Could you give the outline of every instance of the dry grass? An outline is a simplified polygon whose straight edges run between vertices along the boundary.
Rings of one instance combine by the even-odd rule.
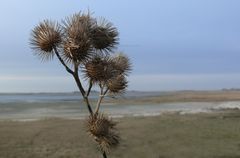
[[[177,114],[154,117],[124,118],[119,120],[118,128],[122,137],[120,147],[110,153],[110,158],[193,158],[240,158],[240,116],[239,112],[237,113],[203,114],[182,116]],[[0,122],[0,157],[3,158],[98,158],[99,154],[91,138],[87,136],[83,121],[77,120],[49,119],[51,120],[46,120],[31,122]]]

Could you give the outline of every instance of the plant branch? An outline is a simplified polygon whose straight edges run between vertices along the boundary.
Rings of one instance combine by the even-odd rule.
[[[74,66],[74,71],[73,75],[79,89],[83,97],[85,97],[85,91],[80,81],[78,71],[78,67],[75,63]]]
[[[106,152],[104,150],[103,154],[103,158],[107,158]]]
[[[79,78],[78,69],[78,65],[75,61],[74,64],[74,71],[71,70],[66,64],[61,57],[58,51],[57,52],[57,48],[55,46],[54,51],[55,53],[61,63],[65,68],[67,71],[68,72],[73,75],[74,78],[81,93],[83,97],[85,102],[86,102],[88,109],[89,112],[92,116],[93,112],[89,102],[88,97],[85,96],[85,92],[86,93],[83,87]]]
[[[92,80],[90,80],[89,83],[89,87],[87,91],[86,96],[88,97],[91,91],[92,86],[93,84],[92,85]]]
[[[101,90],[97,104],[95,110],[95,114],[98,114],[100,107],[102,101],[108,91],[108,88],[104,91],[103,92],[104,88],[101,84],[99,85]]]
[[[56,47],[54,47],[54,51],[56,55],[61,63],[65,68],[67,71],[68,72],[73,75],[74,72],[69,68],[61,57],[59,53],[60,52],[58,52]]]
[[[102,95],[100,95],[95,109],[95,113],[93,113],[97,115],[100,107],[100,105],[102,101],[102,99],[105,97]]]
[[[78,64],[76,63],[74,63],[74,71],[73,76],[81,93],[84,100],[88,108],[89,113],[92,115],[93,115],[93,112],[87,96],[85,96],[86,93],[83,87],[79,78],[78,69]]]
[[[103,95],[105,96],[109,89],[108,88],[104,91]]]

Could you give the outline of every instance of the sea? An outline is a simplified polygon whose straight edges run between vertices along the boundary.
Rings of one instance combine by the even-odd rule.
[[[80,119],[85,119],[88,115],[88,111],[79,92],[72,92],[70,93],[0,93],[0,120],[31,121],[42,119],[55,118]],[[160,115],[164,113],[175,113],[177,112],[181,114],[191,113],[210,112],[214,110],[223,109],[240,109],[240,102],[237,101],[233,102],[187,102],[167,103],[163,103],[155,104],[157,103],[134,104],[128,105],[106,104],[101,106],[101,113],[102,113],[111,117],[119,118],[122,117],[140,117],[153,116]],[[166,95],[170,92],[146,92],[130,91],[115,98],[115,99],[122,98],[134,99],[144,97],[148,97]],[[97,100],[98,96],[98,92],[93,92],[90,96],[90,100]]]

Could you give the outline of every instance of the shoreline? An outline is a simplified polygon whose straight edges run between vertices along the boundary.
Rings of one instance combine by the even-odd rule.
[[[240,109],[240,91],[179,91],[177,92],[162,92],[161,95],[154,92],[155,96],[146,94],[139,96],[127,96],[125,97],[121,96],[117,98],[111,98],[107,97],[103,102],[101,109],[102,112],[114,118],[133,117],[142,117],[158,116],[167,113],[193,114],[196,113],[213,113],[220,109]],[[6,103],[0,102],[0,121],[7,121],[16,120],[14,121],[28,120],[32,121],[37,120],[52,118],[75,119],[83,119],[88,115],[86,107],[82,101],[62,101],[42,102],[30,102],[27,99],[26,102],[14,102]],[[92,105],[96,102],[95,101],[91,101]]]
[[[187,112],[181,111],[167,111],[163,112],[147,113],[138,114],[138,113],[133,114],[119,115],[107,115],[106,113],[106,116],[108,116],[112,119],[122,119],[141,118],[158,117],[172,115],[187,116],[192,115],[217,115],[221,114],[224,115],[235,114],[239,114],[239,118],[240,116],[240,108],[228,108],[224,109],[213,109],[198,111],[191,111]],[[82,121],[86,119],[88,117],[87,113],[85,116],[78,117],[62,116],[43,117],[41,118],[23,118],[17,119],[19,118],[4,119],[0,119],[0,121],[1,123],[6,122],[34,122],[52,120],[69,120],[69,121],[73,120],[78,120]]]
[[[184,102],[214,102],[233,101],[240,101],[240,91],[230,90],[223,90],[219,91],[179,91],[167,92],[163,92],[163,94],[159,95],[147,96],[135,97],[131,98],[125,97],[120,97],[117,99],[113,99],[109,98],[102,103],[111,103],[126,104],[130,103],[141,104],[149,103],[147,104],[161,103],[165,103]]]

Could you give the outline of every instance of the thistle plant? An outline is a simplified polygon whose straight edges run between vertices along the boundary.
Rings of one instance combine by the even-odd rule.
[[[56,22],[48,20],[41,22],[32,30],[30,42],[31,46],[35,53],[41,60],[46,61],[54,59],[55,56],[67,71],[74,79],[82,97],[87,107],[90,116],[87,119],[87,131],[97,143],[104,158],[106,158],[111,148],[116,147],[119,143],[119,136],[116,127],[116,123],[106,116],[100,111],[101,104],[104,97],[110,94],[116,95],[125,91],[128,83],[126,78],[131,70],[131,65],[128,57],[122,53],[114,53],[119,40],[117,28],[113,26],[113,24],[104,19],[98,19],[93,17],[88,13],[82,13],[80,12],[67,18],[60,24]],[[99,88],[99,97],[94,110],[90,103],[89,98],[91,91],[94,86]],[[88,82],[87,87],[83,86],[82,82]],[[84,75],[84,80],[80,78],[80,74]]]

